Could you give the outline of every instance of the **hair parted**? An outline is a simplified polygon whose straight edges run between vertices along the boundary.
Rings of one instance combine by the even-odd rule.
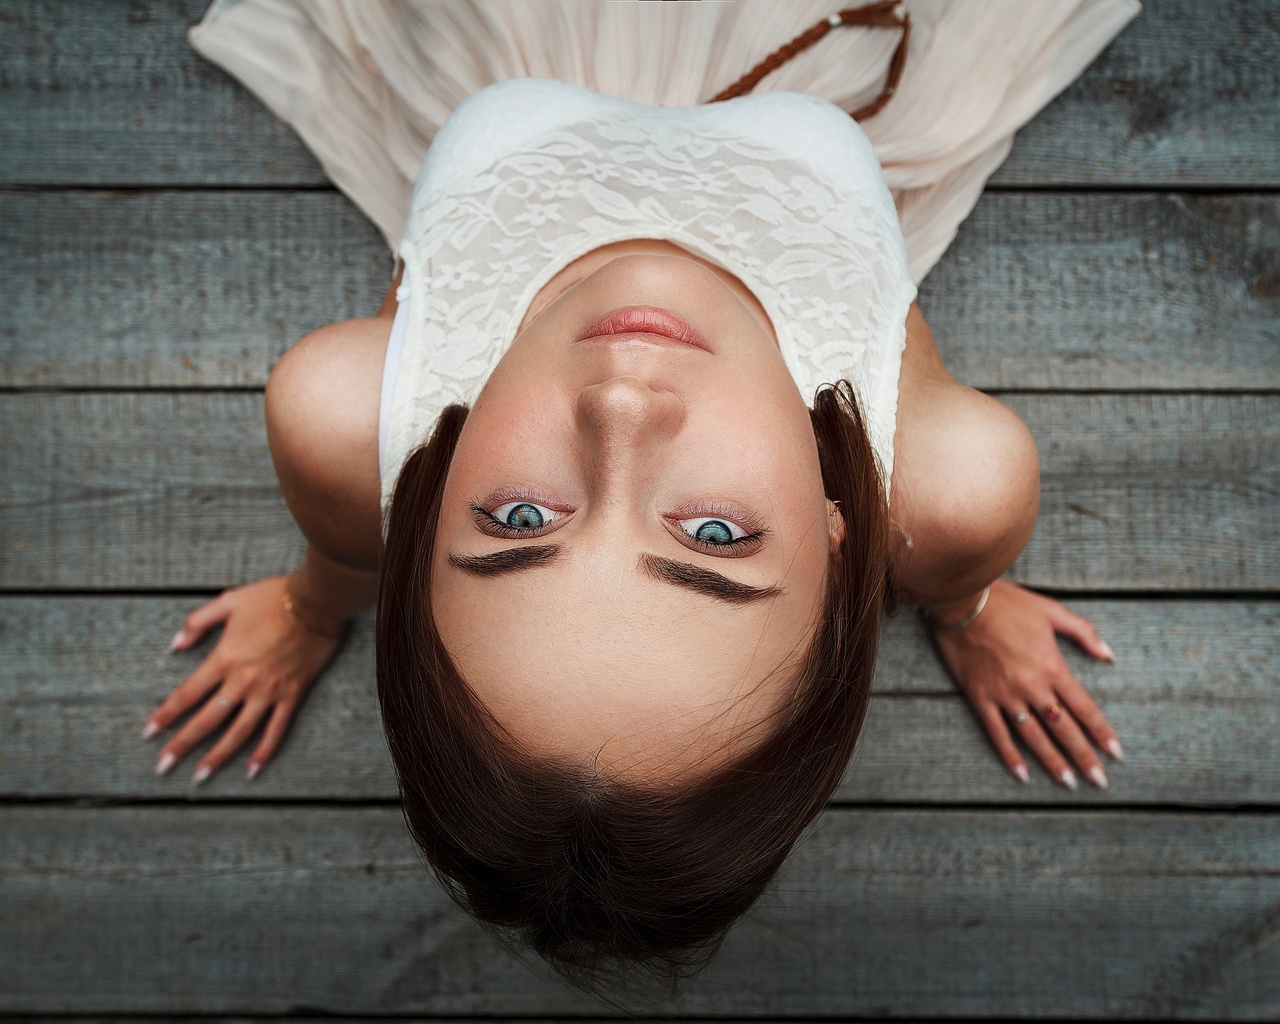
[[[619,969],[673,982],[706,966],[729,927],[760,898],[803,830],[814,820],[838,785],[860,734],[870,698],[882,612],[894,610],[890,575],[887,502],[864,423],[849,383],[820,388],[810,413],[827,497],[839,502],[846,522],[842,546],[830,563],[822,616],[787,704],[770,724],[771,733],[734,760],[680,784],[652,788],[608,778],[586,765],[534,758],[511,743],[456,670],[435,629],[430,586],[432,559],[446,474],[469,410],[459,404],[445,408],[430,439],[408,457],[395,485],[381,564],[376,627],[377,693],[408,828],[442,885],[459,904],[482,922],[530,947],[568,981],[587,988]]]

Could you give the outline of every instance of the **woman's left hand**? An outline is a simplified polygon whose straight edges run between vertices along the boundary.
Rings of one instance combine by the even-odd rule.
[[[1076,778],[1058,746],[1064,747],[1081,771],[1102,789],[1109,785],[1100,760],[1085,732],[1117,759],[1124,757],[1117,736],[1097,705],[1071,673],[1055,640],[1058,632],[1071,637],[1096,659],[1114,661],[1113,653],[1090,621],[1056,601],[1001,578],[992,583],[986,607],[970,624],[959,630],[933,632],[934,639],[945,664],[970,700],[1004,763],[1024,783],[1030,776],[1010,733],[1010,722],[1054,777],[1070,789],[1078,788]]]

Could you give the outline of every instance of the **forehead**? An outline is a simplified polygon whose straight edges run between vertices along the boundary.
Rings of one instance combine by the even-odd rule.
[[[541,752],[596,759],[609,764],[687,764],[724,749],[768,717],[787,699],[819,618],[824,579],[788,579],[785,594],[753,605],[733,606],[644,577],[623,557],[602,562],[568,550],[555,564],[485,581],[438,563],[432,601],[442,642],[473,692],[518,740]]]

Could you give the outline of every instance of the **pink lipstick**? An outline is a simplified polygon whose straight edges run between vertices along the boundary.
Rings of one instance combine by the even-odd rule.
[[[576,340],[585,341],[626,334],[639,334],[668,339],[709,352],[713,351],[706,338],[682,318],[666,310],[654,307],[638,306],[616,310],[588,326]]]

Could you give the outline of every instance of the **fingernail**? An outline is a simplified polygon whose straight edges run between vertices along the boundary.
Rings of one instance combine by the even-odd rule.
[[[250,762],[247,768],[247,778],[250,780],[254,779],[261,769],[261,763]]]
[[[202,783],[208,779],[212,772],[211,766],[205,765],[201,765],[195,770],[193,777],[194,783],[198,784]]]
[[[170,652],[177,650],[183,644],[185,637],[185,630],[179,630],[173,637],[171,640],[168,648]]]
[[[1088,769],[1088,774],[1091,780],[1100,788],[1107,789],[1109,784],[1104,771],[1101,766],[1095,766]]]
[[[1100,649],[1107,660],[1114,662],[1116,657],[1111,647],[1106,641],[1102,640],[1099,644]]]
[[[1124,759],[1124,752],[1118,740],[1113,738],[1107,740],[1105,745],[1107,750],[1116,760],[1121,761]]]
[[[1058,777],[1066,787],[1074,791],[1078,788],[1078,782],[1075,775],[1070,768],[1063,768],[1060,772]]]
[[[144,727],[141,734],[141,738],[145,740],[151,738],[160,731],[160,727],[158,723],[150,719]]]
[[[163,776],[172,768],[177,759],[173,753],[167,752],[160,757],[157,763],[155,771],[158,776]]]
[[[1029,783],[1029,772],[1027,767],[1025,764],[1019,763],[1013,767],[1013,771],[1017,778],[1023,783]]]

